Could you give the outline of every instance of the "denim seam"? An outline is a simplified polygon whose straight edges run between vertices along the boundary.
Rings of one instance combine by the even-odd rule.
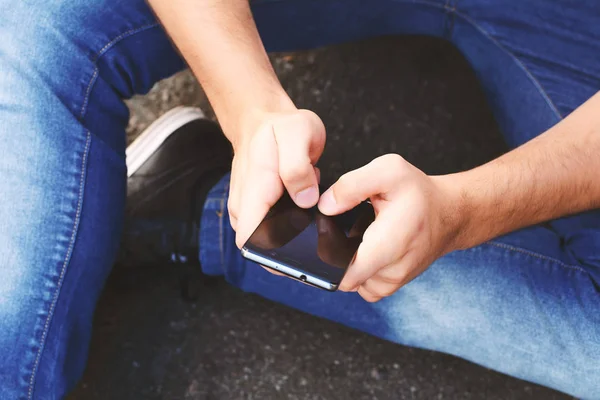
[[[446,16],[445,27],[445,36],[449,39],[451,39],[454,28],[455,22],[456,0],[446,0],[444,7],[445,12]]]
[[[140,27],[134,28],[124,32],[112,40],[108,43],[92,57],[92,61],[95,63],[111,48],[119,42],[128,37],[146,30],[160,26],[158,22],[147,24]]]
[[[455,7],[454,13],[470,24],[490,40],[494,44],[511,58],[525,73],[529,79],[534,85],[542,96],[547,105],[548,105],[559,120],[561,120],[562,116],[553,101],[539,81],[531,72],[523,62],[514,53],[509,50],[480,25],[468,16],[459,12]],[[396,1],[403,1],[401,0],[393,0]]]
[[[83,118],[86,112],[88,103],[92,88],[94,85],[96,81],[99,74],[98,66],[94,65],[94,71],[91,77],[86,90],[83,103],[80,111],[79,118],[80,122]]]
[[[546,261],[552,262],[565,268],[574,270],[587,274],[589,273],[586,270],[579,266],[568,264],[561,261],[557,259],[522,248],[495,241],[489,241],[484,243],[495,247],[500,248],[511,251],[520,253]]]
[[[471,18],[457,10],[456,4],[451,11],[458,16],[470,24],[485,36],[500,49],[513,59],[513,60],[525,73],[529,79],[534,85],[554,114],[560,119],[562,119],[562,117],[556,106],[536,77],[535,77],[517,56],[510,51],[481,26]],[[446,7],[426,0],[416,0],[412,1],[402,0],[391,0],[400,3],[420,3],[434,7],[447,9]]]
[[[86,140],[82,158],[80,175],[77,202],[77,207],[74,220],[68,247],[66,252],[53,298],[46,319],[43,330],[39,349],[37,353],[29,382],[28,395],[28,399],[32,399],[34,390],[36,376],[42,353],[44,352],[47,336],[53,319],[54,313],[60,294],[65,275],[73,252],[80,221],[83,202],[83,195],[85,183],[86,169],[91,141],[91,135],[88,129],[86,132]]]
[[[160,27],[159,23],[151,23],[137,28],[131,29],[119,35],[108,43],[92,56],[91,60],[94,66],[94,71],[86,90],[82,107],[80,112],[79,119],[82,120],[86,113],[90,95],[99,74],[99,69],[97,63],[104,54],[118,43],[123,40],[136,34],[153,28]]]
[[[42,354],[44,351],[47,337],[53,318],[56,305],[60,296],[61,289],[65,274],[72,255],[78,231],[83,201],[86,172],[86,168],[91,142],[91,137],[92,133],[86,129],[86,141],[84,149],[81,167],[77,208],[68,248],[62,265],[57,286],[44,326],[40,342],[40,346],[35,359],[30,378],[27,399],[31,400],[33,396],[36,377]],[[97,62],[105,53],[115,45],[122,40],[140,32],[153,28],[158,27],[159,23],[152,23],[141,27],[129,30],[121,34],[102,47],[91,59],[94,65],[94,71],[86,88],[84,98],[78,120],[82,121],[86,113],[90,95],[99,74]]]

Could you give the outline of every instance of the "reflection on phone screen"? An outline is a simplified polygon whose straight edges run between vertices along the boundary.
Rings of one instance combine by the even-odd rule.
[[[373,220],[374,216],[372,207],[368,204],[362,204],[356,208],[341,215],[332,217],[321,214],[316,207],[307,210],[297,207],[287,195],[281,199],[270,211],[249,239],[246,246],[279,262],[283,262],[318,275],[341,280],[344,272],[354,256],[362,239],[363,232]]]

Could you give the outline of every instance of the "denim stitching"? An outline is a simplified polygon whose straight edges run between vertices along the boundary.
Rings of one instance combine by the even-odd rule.
[[[155,23],[148,24],[140,27],[131,29],[121,34],[112,40],[107,44],[99,51],[96,54],[92,59],[94,63],[98,61],[106,52],[116,44],[122,40],[128,37],[148,29],[154,28],[159,26],[159,23],[155,22]]]
[[[99,73],[97,66],[95,66],[94,71],[88,85],[86,90],[83,104],[80,111],[79,120],[83,120],[84,115],[87,109],[87,105],[88,103],[92,88],[96,81]]]
[[[86,133],[86,143],[83,156],[78,201],[78,206],[68,250],[64,260],[59,279],[58,288],[56,292],[45,324],[40,347],[37,354],[30,380],[28,398],[32,399],[35,378],[53,314],[60,292],[60,288],[66,272],[66,268],[72,252],[79,223],[83,199],[83,190],[86,173],[85,168],[87,161],[91,139],[91,134],[89,129]],[[503,46],[485,30],[470,18],[459,12],[453,7],[452,11],[457,15],[473,26],[513,59],[534,84],[546,102],[559,119],[562,118],[555,105],[539,82],[531,73],[521,60]],[[86,112],[90,94],[99,72],[97,62],[107,51],[123,39],[143,31],[160,26],[159,23],[153,23],[144,26],[126,31],[111,41],[91,58],[95,66],[94,71],[86,90],[79,118],[83,119]],[[486,242],[497,247],[519,252],[542,259],[555,262],[559,265],[586,273],[581,267],[569,265],[558,260],[522,249],[495,242]],[[444,9],[445,7],[433,2],[425,0],[408,1],[404,0],[391,0],[400,3],[418,3]],[[263,4],[280,2],[283,0],[261,0]],[[223,246],[221,242],[221,252],[223,255]],[[222,217],[220,226],[222,231]]]
[[[454,9],[454,13],[469,23],[485,36],[500,49],[513,59],[513,60],[525,73],[529,79],[534,85],[542,96],[547,105],[549,106],[558,119],[562,119],[562,116],[554,103],[538,80],[530,71],[524,63],[514,54],[505,47],[496,39],[478,24],[469,17]],[[393,0],[398,1],[400,0]]]
[[[446,3],[444,4],[444,8],[446,16],[446,20],[444,22],[444,31],[445,35],[449,40],[452,36],[453,30],[454,30],[456,5],[455,0],[446,0]]]
[[[39,365],[40,359],[45,347],[45,342],[47,337],[61,289],[65,274],[73,251],[80,220],[83,201],[83,196],[86,173],[86,168],[91,141],[91,135],[88,129],[86,132],[86,141],[82,158],[77,207],[71,235],[68,248],[62,266],[56,290],[50,306],[40,341],[40,347],[37,353],[29,383],[28,395],[28,399],[32,399],[33,393],[34,383]]]
[[[90,94],[99,74],[99,69],[97,63],[100,58],[109,50],[115,45],[122,40],[133,35],[149,29],[151,29],[159,26],[159,23],[152,23],[141,27],[129,30],[121,34],[107,44],[91,58],[94,65],[94,71],[91,78],[86,90],[83,104],[79,116],[79,120],[82,120],[87,110],[87,106],[89,101]]]
[[[61,288],[72,253],[78,231],[83,201],[83,196],[87,162],[91,141],[91,132],[86,129],[86,140],[81,167],[78,201],[74,223],[68,249],[64,259],[56,290],[45,322],[39,349],[37,353],[29,382],[28,395],[28,400],[31,400],[33,396],[35,381],[42,354],[45,348],[45,344],[57,302],[60,295]],[[97,62],[107,51],[120,41],[137,33],[159,26],[159,23],[152,23],[144,26],[126,31],[112,40],[92,57],[92,61],[94,64],[94,71],[87,86],[79,117],[80,122],[86,113],[90,95],[99,73]]]
[[[485,244],[511,251],[520,253],[546,261],[552,262],[565,268],[572,269],[583,273],[588,274],[588,271],[579,266],[567,264],[555,258],[540,254],[529,250],[514,246],[495,241],[489,241],[483,244]]]
[[[562,117],[556,106],[545,90],[536,78],[523,63],[520,59],[505,47],[487,31],[471,18],[457,10],[455,5],[452,10],[454,14],[460,17],[477,29],[481,33],[489,39],[494,44],[513,59],[514,62],[525,72],[527,76],[534,85],[554,114],[560,119],[562,119]],[[402,0],[391,0],[400,3],[419,3],[439,8],[447,8],[426,0],[416,0],[412,1]]]
[[[512,58],[515,63],[523,70],[529,79],[534,85],[554,114],[560,119],[562,119],[562,117],[556,106],[549,96],[546,91],[521,60],[505,47],[478,24],[469,17],[456,10],[454,5],[453,10],[454,14],[460,17],[470,24],[485,36],[494,44]],[[389,0],[397,3],[414,4],[420,4],[429,6],[443,10],[448,10],[447,6],[451,0],[449,0],[444,4],[439,4],[429,0]],[[257,5],[282,2],[287,0],[260,0],[255,2]]]

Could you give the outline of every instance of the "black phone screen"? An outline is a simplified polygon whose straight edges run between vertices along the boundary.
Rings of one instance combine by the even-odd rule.
[[[326,216],[318,211],[317,206],[310,209],[303,209],[295,205],[291,199],[286,195],[272,208],[248,240],[244,247],[253,252],[263,257],[286,265],[337,285],[340,283],[362,240],[362,236],[367,227],[374,219],[374,212],[372,206],[366,202],[347,212],[336,216]]]

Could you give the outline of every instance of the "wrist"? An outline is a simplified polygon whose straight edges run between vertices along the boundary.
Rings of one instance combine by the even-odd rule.
[[[217,114],[217,116],[225,134],[230,141],[235,149],[253,135],[268,118],[274,114],[290,112],[297,110],[294,104],[282,87],[281,90],[276,93],[271,92],[271,96],[266,96],[261,99],[255,97],[251,97],[245,101],[239,98],[237,104],[229,109]]]
[[[238,116],[236,126],[232,128],[231,137],[234,149],[238,143],[243,142],[257,132],[264,123],[275,115],[297,111],[297,109],[292,101],[286,96],[280,99],[274,99],[270,102],[257,106],[255,105],[246,107]]]
[[[435,176],[431,176],[442,194],[440,196],[442,204],[441,208],[441,224],[445,233],[446,243],[444,254],[453,251],[466,249],[479,244],[478,240],[479,234],[476,229],[477,227],[472,223],[474,211],[477,207],[472,196],[469,196],[465,173],[456,173],[447,175]]]

